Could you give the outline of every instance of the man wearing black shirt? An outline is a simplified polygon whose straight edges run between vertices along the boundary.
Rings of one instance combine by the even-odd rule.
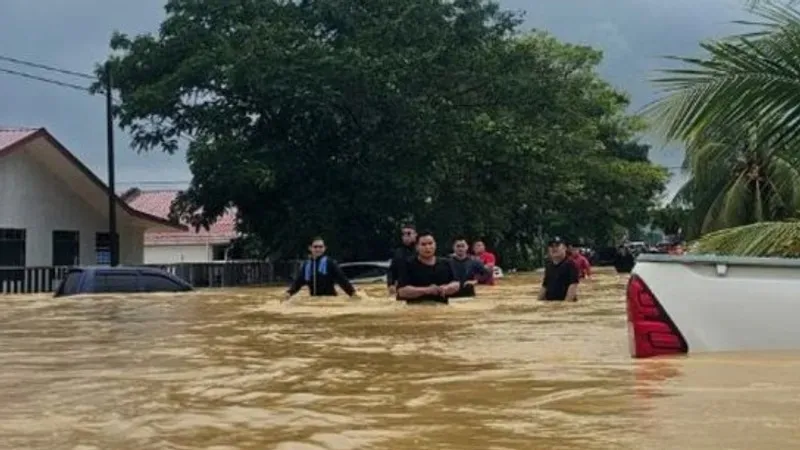
[[[401,267],[414,257],[416,241],[417,241],[417,232],[415,226],[408,224],[404,224],[401,229],[403,245],[395,250],[392,256],[389,269],[387,276],[387,287],[390,295],[395,295],[398,281]]]
[[[539,300],[554,301],[577,301],[577,292],[579,280],[579,275],[577,267],[567,257],[566,244],[560,237],[554,237],[548,244],[548,252],[550,260],[546,263],[544,276],[541,290],[538,297]]]
[[[401,267],[398,283],[397,296],[398,300],[405,300],[408,304],[431,303],[448,303],[448,298],[458,292],[460,285],[455,273],[452,262],[446,259],[436,257],[436,241],[430,232],[418,233],[416,247],[416,256]]]
[[[614,260],[614,266],[618,274],[625,273],[630,273],[635,265],[635,258],[628,248],[628,247],[624,245],[619,247],[618,252]]]

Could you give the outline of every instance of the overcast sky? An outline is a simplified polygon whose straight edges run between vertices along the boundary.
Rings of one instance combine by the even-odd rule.
[[[529,0],[502,0],[506,8],[527,10],[525,27],[545,29],[564,40],[592,45],[603,50],[606,56],[601,71],[608,80],[631,94],[636,109],[653,99],[656,93],[648,80],[656,69],[664,66],[663,55],[698,55],[698,41],[728,34],[735,29],[731,22],[744,17],[741,0],[552,0],[534,2]],[[94,64],[108,55],[108,40],[114,29],[133,34],[156,30],[164,16],[162,0],[0,0],[0,55],[13,57],[84,72],[91,72]],[[45,127],[101,177],[106,178],[104,103],[102,98],[90,96],[74,90],[45,84],[0,73],[0,126]],[[144,187],[154,187],[152,181],[186,182],[190,177],[183,154],[170,156],[154,152],[140,155],[130,150],[128,136],[122,131],[117,131],[117,178],[120,190],[145,182]],[[681,160],[680,152],[657,149],[650,155],[655,162],[671,167],[678,166]],[[31,70],[0,61],[0,69]],[[80,79],[69,79],[57,75],[60,80],[81,83]],[[52,73],[35,73],[51,77]]]

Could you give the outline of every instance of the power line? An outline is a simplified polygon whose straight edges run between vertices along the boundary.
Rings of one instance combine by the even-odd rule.
[[[73,89],[81,91],[85,93],[91,93],[88,87],[56,80],[35,75],[10,69],[0,67],[0,72],[25,78]]]
[[[166,180],[162,181],[154,180],[149,180],[145,181],[119,181],[115,183],[118,184],[131,186],[136,185],[142,185],[144,186],[149,185],[188,185],[192,182],[189,180]]]
[[[59,73],[96,81],[98,77],[88,74],[74,71],[60,68],[24,60],[3,55],[0,55],[0,61],[6,61],[12,63]]]

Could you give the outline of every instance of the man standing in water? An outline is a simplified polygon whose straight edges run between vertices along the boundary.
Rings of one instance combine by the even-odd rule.
[[[573,244],[568,244],[567,248],[568,257],[575,265],[578,270],[579,276],[582,279],[586,278],[587,279],[591,279],[591,264],[587,258],[581,253],[580,248],[572,245]]]
[[[453,247],[453,253],[451,257],[456,273],[456,277],[461,284],[461,288],[453,297],[475,297],[475,289],[473,285],[477,283],[476,276],[490,276],[489,272],[483,264],[468,254],[469,246],[465,238],[459,237],[454,240]]]
[[[324,255],[326,248],[323,238],[315,237],[309,246],[310,258],[303,263],[297,276],[285,295],[285,300],[289,299],[301,289],[303,285],[307,285],[311,296],[337,296],[335,285],[337,284],[351,297],[357,297],[357,292],[340,268],[336,261]]]
[[[494,269],[496,262],[495,254],[487,251],[484,242],[481,240],[476,240],[473,244],[473,252],[476,257],[486,269],[486,275],[482,275],[477,278],[479,284],[493,285],[495,284],[494,275]]]
[[[559,237],[555,237],[548,242],[548,250],[549,260],[545,266],[545,271],[541,289],[539,293],[538,299],[548,301],[577,301],[577,294],[579,279],[579,275],[577,267],[568,258],[566,246],[565,242]]]
[[[448,297],[452,296],[460,290],[460,284],[456,277],[452,262],[446,259],[436,257],[436,242],[431,232],[424,232],[417,235],[416,256],[401,267],[397,287],[397,300],[404,300],[409,304],[432,303],[448,303]]]
[[[390,295],[396,294],[396,289],[401,267],[414,257],[417,238],[417,232],[415,227],[410,224],[406,224],[401,227],[402,241],[403,245],[395,250],[390,263],[389,271],[387,275],[387,286]]]

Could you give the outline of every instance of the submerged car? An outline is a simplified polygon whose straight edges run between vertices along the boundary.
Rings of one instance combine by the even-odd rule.
[[[787,350],[800,349],[800,329],[797,325],[798,294],[800,290],[800,261],[795,259],[773,258],[728,257],[704,255],[681,255],[643,254],[638,257],[627,286],[626,301],[629,342],[631,357],[642,358],[664,355],[679,355],[703,352]]]
[[[343,263],[339,265],[345,275],[351,282],[356,284],[375,283],[386,283],[391,261],[370,261],[366,262],[355,262]],[[494,266],[494,278],[500,278],[505,277],[501,268]]]
[[[370,261],[366,262],[357,262],[343,263],[339,265],[345,276],[354,284],[377,283],[386,283],[390,265],[390,261]]]
[[[163,270],[146,267],[113,267],[101,266],[77,267],[69,269],[64,279],[55,292],[54,297],[60,297],[84,294],[105,293],[134,293],[157,292],[184,292],[193,290],[192,286],[179,278]]]

